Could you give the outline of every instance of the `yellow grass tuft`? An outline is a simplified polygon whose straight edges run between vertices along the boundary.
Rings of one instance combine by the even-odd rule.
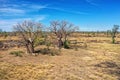
[[[47,79],[47,74],[48,76],[49,70],[54,66],[50,64],[42,65],[41,64],[35,65],[31,64],[19,65],[15,65],[3,62],[0,62],[0,79],[3,80],[43,80]]]

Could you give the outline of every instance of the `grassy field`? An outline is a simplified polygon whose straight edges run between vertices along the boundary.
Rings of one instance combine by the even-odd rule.
[[[79,47],[76,51],[73,47],[73,49],[62,49],[60,55],[53,56],[40,54],[36,56],[34,55],[29,55],[24,51],[26,51],[24,47],[20,48],[15,47],[7,50],[1,50],[0,53],[0,80],[120,80],[120,45],[118,44],[111,44],[111,38],[101,37],[79,37],[75,38],[69,38],[72,40],[76,39],[77,41],[86,43],[87,45],[87,47],[86,48],[82,47]],[[21,57],[19,56],[11,55],[10,52],[13,51],[19,51],[17,50],[22,51],[26,53],[20,54],[22,55]],[[39,46],[36,48],[41,49],[45,46]],[[120,39],[118,38],[117,39],[118,42]]]

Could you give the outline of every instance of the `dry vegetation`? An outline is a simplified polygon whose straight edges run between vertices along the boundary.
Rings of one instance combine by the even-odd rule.
[[[100,36],[92,37],[80,36],[84,34],[80,33],[76,33],[71,36],[67,38],[70,40],[76,40],[79,42],[84,42],[72,46],[77,46],[77,50],[72,47],[74,49],[64,49],[62,48],[59,55],[52,56],[47,54],[44,55],[39,51],[39,54],[35,55],[32,55],[26,54],[26,50],[25,47],[11,47],[7,49],[1,49],[0,52],[0,80],[120,80],[120,45],[118,44],[112,44],[111,41],[111,37],[101,36],[104,33],[99,34]],[[25,52],[21,54],[23,56],[18,56],[12,55],[9,53],[14,51],[21,51]],[[34,49],[36,50],[40,49],[40,50],[44,50],[46,47],[45,45],[41,45],[39,46],[38,46]],[[57,50],[58,49],[51,46],[50,45],[50,49],[53,51]],[[17,37],[11,37],[12,39],[19,40],[19,37],[15,36]],[[117,36],[117,42],[119,43],[120,40]],[[76,37],[71,37],[74,35],[76,35]],[[3,40],[6,40],[10,38],[7,38]],[[85,47],[84,48],[85,45],[84,44],[88,45]]]
[[[120,40],[118,32],[117,34],[118,26],[114,27],[110,33],[106,32],[73,32],[77,29],[76,28],[73,24],[69,24],[68,22],[64,21],[58,22],[60,21],[55,21],[51,22],[50,29],[50,31],[46,32],[42,32],[41,28],[43,25],[29,21],[24,22],[15,26],[16,32],[14,33],[9,33],[5,32],[3,35],[1,32],[0,39],[0,80],[120,80],[120,46],[119,44]]]

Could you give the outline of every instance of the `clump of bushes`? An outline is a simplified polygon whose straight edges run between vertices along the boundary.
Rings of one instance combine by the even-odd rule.
[[[34,46],[42,45],[46,44],[45,43],[44,39],[40,38],[37,38],[35,41]]]
[[[60,53],[60,51],[55,49],[52,49],[44,48],[39,51],[43,54],[48,54],[52,56],[59,55]]]
[[[22,51],[13,51],[9,53],[12,55],[13,55],[21,57],[24,55],[21,55],[25,52]]]

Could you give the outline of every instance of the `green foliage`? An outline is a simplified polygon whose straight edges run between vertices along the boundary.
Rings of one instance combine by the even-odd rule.
[[[9,53],[12,55],[18,56],[21,57],[23,56],[21,55],[25,52],[21,51],[13,51]]]
[[[43,38],[39,38],[35,39],[35,41],[34,46],[43,45],[45,44],[45,42]]]
[[[115,43],[115,39],[117,32],[118,34],[119,25],[114,25],[114,27],[113,27],[111,32],[112,40],[113,45]]]
[[[65,49],[69,49],[70,47],[69,46],[70,42],[67,40],[65,40],[63,46]]]
[[[112,42],[114,45],[115,41],[115,38],[112,37]]]

